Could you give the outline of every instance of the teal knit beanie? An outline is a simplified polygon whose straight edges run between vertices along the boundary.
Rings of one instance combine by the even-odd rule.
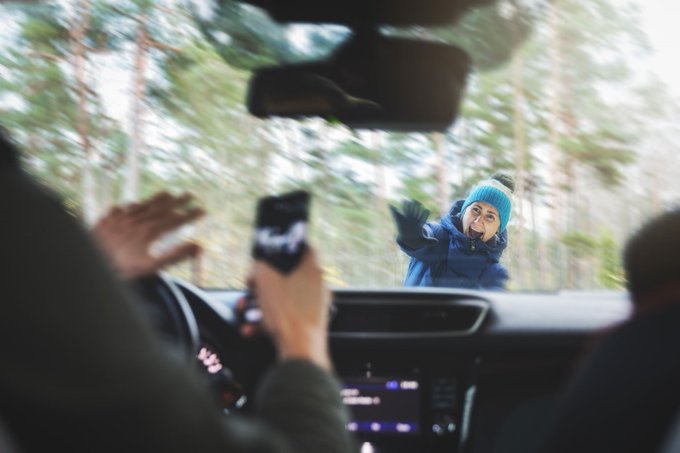
[[[461,213],[464,213],[468,206],[475,202],[485,202],[495,207],[498,212],[500,219],[499,233],[504,231],[509,220],[512,209],[512,200],[511,202],[512,191],[506,186],[494,179],[483,181],[474,187],[466,198],[464,203],[461,209]]]

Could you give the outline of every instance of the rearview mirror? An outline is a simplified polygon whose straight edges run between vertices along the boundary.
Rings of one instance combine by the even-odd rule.
[[[352,128],[406,131],[430,131],[447,129],[456,119],[470,66],[470,58],[463,50],[446,44],[388,37],[377,34],[353,36],[325,61],[263,68],[256,71],[250,83],[247,102],[250,113],[262,119],[275,116],[298,118],[316,116],[343,123]]]

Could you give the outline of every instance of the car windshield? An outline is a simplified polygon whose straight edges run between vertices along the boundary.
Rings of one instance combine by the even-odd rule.
[[[680,6],[661,0],[526,1],[502,1],[468,12],[454,25],[443,27],[384,27],[381,33],[447,43],[463,48],[474,62],[457,120],[446,131],[409,133],[351,129],[322,119],[256,119],[245,108],[249,77],[255,68],[280,62],[310,61],[327,56],[352,34],[340,25],[278,25],[257,7],[226,2],[218,13],[213,2],[62,0],[38,5],[1,5],[0,78],[1,123],[22,147],[25,168],[59,193],[70,211],[90,225],[113,205],[147,197],[160,190],[193,193],[210,215],[159,244],[161,248],[181,237],[196,238],[205,251],[194,260],[169,270],[203,287],[243,288],[249,267],[255,205],[261,196],[304,188],[312,194],[310,238],[320,251],[327,280],[336,287],[401,287],[408,274],[424,286],[452,274],[451,286],[487,289],[481,282],[501,274],[503,283],[487,288],[526,291],[623,289],[625,283],[619,257],[626,238],[649,218],[680,201],[679,126],[680,67],[677,63]],[[412,242],[395,240],[411,237],[398,226],[410,207],[421,206],[420,215],[430,212],[424,229],[419,227]],[[515,184],[495,181],[509,205],[474,190],[498,172],[511,177]],[[431,255],[414,250],[437,250],[437,263]]]

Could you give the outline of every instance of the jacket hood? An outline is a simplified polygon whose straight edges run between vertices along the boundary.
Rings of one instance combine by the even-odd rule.
[[[452,240],[458,243],[461,250],[469,250],[471,247],[471,241],[474,245],[474,249],[488,253],[491,258],[498,261],[507,245],[508,242],[507,229],[500,233],[496,233],[489,241],[485,243],[479,239],[469,239],[463,232],[461,208],[466,200],[462,199],[454,202],[448,212],[441,218],[440,222],[443,228],[448,231]]]

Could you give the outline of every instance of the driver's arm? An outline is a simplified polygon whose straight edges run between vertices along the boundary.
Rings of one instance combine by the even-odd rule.
[[[291,391],[292,398],[283,397],[273,403],[276,407],[262,406],[260,420],[223,419],[211,396],[194,373],[167,356],[138,310],[133,296],[120,284],[86,232],[74,218],[64,212],[59,202],[39,188],[24,174],[13,168],[1,168],[0,173],[0,205],[4,211],[0,223],[0,270],[3,282],[1,290],[0,342],[3,346],[0,358],[0,416],[23,451],[61,450],[68,451],[199,451],[203,452],[232,451],[326,451],[330,444],[338,451],[348,451],[337,390],[330,374],[306,359],[286,360],[274,369],[263,390],[263,397]],[[282,423],[279,415],[287,410],[295,414],[309,434],[310,443],[299,440],[302,430]],[[312,424],[308,420],[324,420],[328,425]]]
[[[264,328],[269,332],[278,352],[280,364],[265,380],[257,400],[258,413],[273,425],[281,427],[289,434],[295,451],[341,452],[353,450],[352,437],[343,429],[348,419],[341,402],[339,386],[327,378],[332,366],[328,351],[328,320],[331,295],[323,280],[322,273],[314,248],[309,248],[299,266],[289,275],[282,274],[263,261],[255,261],[251,276],[252,290],[262,311]]]

